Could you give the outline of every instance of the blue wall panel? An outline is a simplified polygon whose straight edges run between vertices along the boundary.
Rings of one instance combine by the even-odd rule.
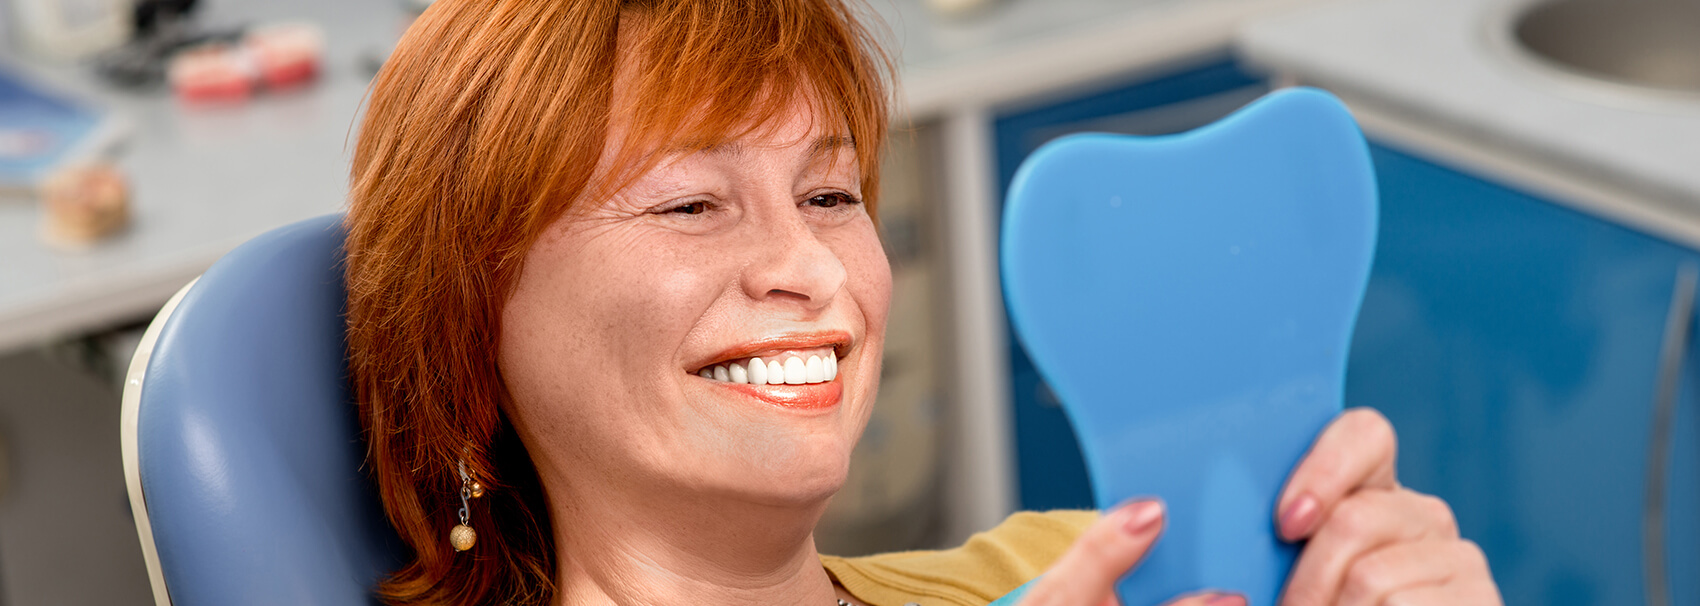
[[[1392,420],[1401,437],[1400,477],[1407,486],[1444,497],[1454,508],[1464,535],[1483,545],[1509,604],[1643,604],[1641,534],[1649,428],[1662,335],[1677,268],[1686,251],[1664,242],[1385,147],[1373,151],[1382,188],[1383,227],[1377,259],[1355,337],[1347,387],[1347,404],[1376,406]]]

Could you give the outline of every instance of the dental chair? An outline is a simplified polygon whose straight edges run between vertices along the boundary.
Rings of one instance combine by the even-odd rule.
[[[122,445],[130,499],[157,604],[234,606],[254,604],[370,605],[372,587],[387,573],[403,564],[404,550],[381,511],[375,487],[362,468],[364,450],[345,374],[341,214],[306,220],[268,232],[236,248],[172,298],[148,328],[128,372],[123,396]]]
[[[1118,587],[1124,604],[1144,606],[1202,587],[1241,591],[1257,606],[1272,604],[1296,551],[1273,537],[1274,493],[1322,426],[1339,411],[1347,347],[1375,245],[1376,195],[1365,142],[1343,105],[1319,90],[1277,91],[1214,125],[1184,134],[1144,138],[1082,134],[1047,144],[1024,164],[1011,187],[1003,225],[1002,260],[1007,302],[1018,336],[1062,403],[1080,438],[1100,508],[1135,495],[1160,495],[1169,505],[1168,529],[1146,561]],[[383,516],[374,486],[361,468],[364,450],[345,373],[341,215],[327,215],[279,228],[238,247],[171,299],[148,329],[127,376],[123,399],[123,454],[130,497],[157,603],[163,606],[277,604],[368,605],[375,582],[404,563],[405,549]],[[997,602],[1013,605],[1024,588]]]
[[[1079,439],[1098,507],[1105,510],[1138,495],[1164,498],[1169,516],[1163,536],[1136,570],[1117,584],[1121,604],[1147,606],[1202,588],[1244,593],[1252,606],[1274,605],[1298,550],[1275,536],[1274,513],[1279,489],[1316,436],[1339,413],[1351,333],[1369,275],[1377,227],[1377,193],[1366,142],[1345,106],[1323,91],[1299,88],[1273,92],[1208,127],[1168,136],[1072,135],[1044,145],[1023,162],[1010,187],[1002,226],[1001,259],[1006,302],[1017,335],[1062,406]],[[998,603],[1013,603],[1022,590]]]

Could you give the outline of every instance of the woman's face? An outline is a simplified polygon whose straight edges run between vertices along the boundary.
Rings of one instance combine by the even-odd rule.
[[[800,103],[767,127],[739,140],[706,150],[675,153],[607,200],[587,200],[551,225],[529,252],[515,290],[503,310],[499,363],[512,400],[508,409],[550,492],[607,489],[706,493],[778,505],[819,503],[841,486],[877,387],[891,281],[889,267],[862,198],[855,152],[847,135]]]

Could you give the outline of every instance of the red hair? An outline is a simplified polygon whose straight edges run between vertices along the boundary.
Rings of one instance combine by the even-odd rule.
[[[799,100],[810,102],[817,118],[841,124],[853,139],[866,201],[873,210],[878,190],[878,162],[887,127],[890,66],[852,10],[837,0],[440,0],[408,30],[373,83],[353,162],[347,239],[348,355],[370,467],[390,521],[412,552],[409,562],[378,586],[378,595],[389,604],[546,603],[553,599],[557,561],[549,515],[535,470],[501,409],[507,394],[496,361],[500,311],[526,253],[541,231],[573,206],[610,195],[621,180],[602,175],[639,175],[656,160],[651,151],[678,144],[711,145],[749,135]],[[622,76],[633,91],[620,122],[630,125],[619,157],[601,158],[609,132],[617,47],[640,63]],[[460,505],[458,459],[488,492],[470,508],[477,545],[457,555],[446,539]],[[597,174],[599,160],[615,169]]]

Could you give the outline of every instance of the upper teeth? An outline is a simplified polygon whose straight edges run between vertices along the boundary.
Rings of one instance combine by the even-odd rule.
[[[783,361],[752,358],[745,363],[734,362],[706,367],[698,372],[701,377],[724,382],[754,384],[789,384],[794,385],[819,383],[831,381],[836,377],[838,363],[835,351],[824,356],[810,355],[806,360],[799,356],[791,356]]]

